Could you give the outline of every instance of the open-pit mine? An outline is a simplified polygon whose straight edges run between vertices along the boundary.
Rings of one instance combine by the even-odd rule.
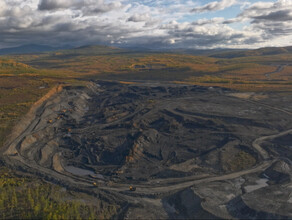
[[[222,88],[146,82],[124,83],[101,81],[89,81],[86,86],[75,87],[61,84],[33,106],[24,119],[19,122],[2,151],[1,158],[7,166],[25,173],[34,174],[48,181],[107,200],[112,203],[120,204],[120,209],[116,218],[134,219],[165,218],[190,218],[194,219],[211,218],[244,219],[249,218],[292,219],[292,95],[272,92],[244,93]]]

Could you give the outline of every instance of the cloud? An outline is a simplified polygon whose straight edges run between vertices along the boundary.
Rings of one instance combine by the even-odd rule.
[[[79,10],[83,12],[83,14],[88,15],[103,13],[113,10],[121,8],[122,6],[121,2],[117,1],[112,2],[108,3],[105,3],[104,0],[41,0],[38,6],[38,9],[42,11],[42,10],[51,11],[63,9]]]
[[[282,45],[292,41],[292,21],[291,17],[292,5],[292,0],[279,0],[275,2],[256,2],[242,5],[235,0],[223,0],[209,3],[197,8],[195,1],[187,0],[72,0],[0,0],[0,47],[13,46],[22,44],[35,43],[55,45],[70,44],[77,46],[88,44],[116,44],[124,46],[163,47],[178,47],[195,48],[238,47],[243,48],[270,45]],[[237,3],[238,16],[227,20],[213,11],[222,10]],[[195,11],[199,15],[194,16]],[[193,8],[192,13],[189,8]],[[205,12],[207,14],[199,14]]]
[[[292,1],[288,0],[277,0],[279,1],[266,3],[264,2],[258,2],[253,4],[246,8],[234,19],[230,19],[224,22],[225,24],[229,24],[237,22],[250,22],[250,26],[248,27],[249,31],[258,32],[262,32],[262,38],[271,40],[283,36],[281,37],[292,35]]]
[[[78,2],[74,0],[73,1],[63,0],[41,0],[38,7],[39,10],[55,10],[60,9],[69,8],[73,6]]]
[[[263,20],[270,21],[288,21],[292,20],[292,10],[286,9],[284,10],[274,11],[267,14],[251,17],[254,19],[253,23],[262,22]]]
[[[211,2],[207,4],[200,7],[193,8],[191,11],[191,12],[196,13],[200,13],[214,11],[224,10],[226,8],[230,7],[238,2],[236,1],[238,0],[222,0],[219,2],[217,1]]]
[[[139,14],[135,13],[135,14],[128,18],[128,21],[137,22],[142,22],[149,21],[151,19],[148,13],[143,14]]]
[[[214,17],[216,18],[208,19],[200,19],[191,23],[194,25],[201,25],[214,24],[218,24],[223,23],[225,19],[222,17]]]
[[[136,13],[132,15],[127,19],[128,22],[143,23],[144,23],[144,27],[146,28],[148,27],[152,27],[158,24],[160,20],[158,19],[152,18],[149,13],[140,14]]]
[[[259,2],[255,3],[244,9],[242,13],[239,14],[236,18],[232,19],[229,20],[230,23],[234,21],[234,22],[238,22],[242,20],[251,19],[255,22],[262,20],[262,21],[266,20],[267,21],[287,21],[291,20],[292,14],[292,1],[288,0],[278,0],[278,1],[274,3],[270,2],[267,3],[263,2]]]
[[[103,0],[98,0],[94,2],[89,2],[92,4],[85,4],[85,7],[82,8],[83,13],[86,15],[92,15],[101,13],[105,13],[113,10],[120,9],[123,7],[122,3],[118,1],[112,2],[107,4],[106,2],[105,4]]]
[[[241,31],[235,30],[228,26],[222,24],[222,18],[218,18],[209,20],[205,19],[190,23],[179,23],[174,21],[167,24],[161,26],[162,29],[167,30],[168,36],[167,34],[168,39],[173,39],[177,47],[187,47],[202,48],[231,47],[239,47],[244,44],[256,43],[260,43],[262,39],[261,38],[260,34],[247,31]]]
[[[4,0],[0,0],[0,17],[5,15],[6,9],[7,11],[7,5],[5,1]]]

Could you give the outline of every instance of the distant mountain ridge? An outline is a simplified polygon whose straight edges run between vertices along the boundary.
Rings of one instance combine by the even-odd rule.
[[[19,54],[23,54],[40,53],[54,51],[64,49],[69,49],[73,48],[72,46],[68,45],[60,47],[54,47],[46,45],[32,44],[28,44],[26,45],[22,45],[17,47],[5,48],[0,49],[0,55],[6,55]]]
[[[217,58],[235,58],[255,56],[264,56],[286,54],[292,53],[292,46],[284,47],[270,47],[255,49],[233,49],[223,48],[199,50],[200,49],[186,49],[182,48],[178,49],[155,49],[134,47],[130,48],[122,48],[110,46],[100,45],[86,45],[78,47],[74,47],[70,45],[66,45],[61,47],[56,47],[45,45],[33,44],[29,44],[16,47],[6,48],[0,49],[0,55],[32,54],[44,53],[49,52],[59,51],[66,55],[70,54],[73,55],[81,54],[88,55],[103,55],[107,54],[124,53],[166,53],[181,54],[200,55],[212,57]]]
[[[272,55],[287,54],[292,53],[292,46],[287,46],[289,47],[270,47],[262,48],[251,50],[241,50],[222,52],[217,53],[210,55],[210,57],[221,58],[232,58],[252,56],[267,56]]]
[[[287,54],[292,53],[292,46],[289,46],[285,47],[267,47],[256,49],[240,49],[224,48],[206,49],[202,49],[180,48],[159,48],[155,49],[139,47],[137,48],[133,47],[129,48],[122,48],[125,50],[140,52],[155,53],[165,53],[182,54],[197,55],[202,56],[200,55],[207,56],[217,58],[231,58],[257,56],[265,56],[283,54]]]

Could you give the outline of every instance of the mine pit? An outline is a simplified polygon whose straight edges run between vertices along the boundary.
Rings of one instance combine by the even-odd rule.
[[[3,160],[10,167],[21,167],[24,171],[39,174],[64,185],[73,186],[94,192],[111,192],[111,198],[122,199],[134,204],[138,199],[142,207],[160,209],[162,216],[172,218],[203,218],[216,217],[227,218],[253,216],[257,217],[261,215],[278,217],[283,215],[270,213],[249,201],[253,192],[260,197],[263,187],[273,191],[277,185],[283,194],[291,182],[291,135],[292,113],[274,106],[273,100],[266,105],[269,94],[247,94],[216,87],[210,88],[199,86],[179,85],[167,83],[134,83],[130,85],[103,81],[90,81],[86,87],[65,86],[61,92],[55,94],[36,109],[36,113],[24,131],[15,134],[15,138],[5,148]],[[129,208],[128,217],[142,211],[140,207],[134,206]],[[237,215],[237,210],[244,209],[251,211],[246,215]],[[284,216],[291,216],[291,207],[285,207]],[[218,188],[215,181],[221,181],[222,188]],[[136,186],[136,191],[130,191],[129,186]],[[288,202],[292,198],[283,196]],[[292,96],[284,98],[292,100]]]

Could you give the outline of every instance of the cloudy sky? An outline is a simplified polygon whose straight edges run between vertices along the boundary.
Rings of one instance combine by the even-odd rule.
[[[75,46],[99,44],[121,46],[133,46],[155,48],[194,48],[198,49],[213,48],[255,48],[269,46],[283,46],[292,45],[292,0],[264,0],[260,1],[254,0],[0,0],[0,48],[32,43],[59,46],[66,44]]]

